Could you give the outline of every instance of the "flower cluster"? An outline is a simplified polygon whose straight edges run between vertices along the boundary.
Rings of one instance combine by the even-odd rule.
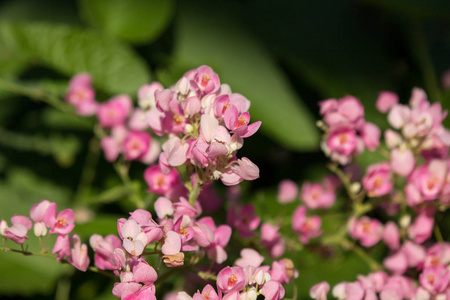
[[[381,131],[375,124],[365,121],[364,116],[364,108],[357,98],[351,96],[347,96],[338,100],[332,99],[325,100],[320,103],[320,114],[323,116],[324,128],[326,132],[322,146],[324,151],[332,160],[344,165],[350,162],[353,156],[357,156],[363,152],[365,148],[373,151],[379,146]]]
[[[81,271],[86,271],[89,265],[89,259],[86,244],[82,244],[77,234],[69,235],[75,226],[74,223],[75,216],[73,210],[69,209],[65,209],[57,214],[57,207],[56,203],[45,200],[41,200],[40,202],[32,206],[29,213],[30,217],[18,215],[14,215],[11,219],[12,226],[8,226],[7,222],[3,218],[0,224],[0,232],[3,237],[11,240],[18,244],[23,245],[28,238],[27,233],[33,228],[35,235],[40,238],[47,235],[47,233],[53,234],[57,234],[56,241],[52,251],[53,254],[57,254],[57,260],[61,260],[65,258],[68,262]]]
[[[69,84],[69,90],[66,96],[66,101],[74,106],[79,114],[84,116],[96,114],[99,123],[102,129],[109,131],[109,135],[103,134],[101,141],[101,146],[108,161],[115,161],[121,153],[126,161],[137,160],[146,164],[150,164],[155,162],[160,152],[160,146],[158,142],[152,138],[151,134],[147,132],[148,126],[146,121],[144,112],[137,108],[133,108],[133,103],[131,98],[127,95],[118,95],[102,103],[95,102],[95,91],[92,86],[92,81],[89,74],[82,73],[73,77]]]
[[[169,137],[162,147],[163,151],[160,155],[159,162],[161,171],[166,174],[170,173],[171,169],[182,165],[187,162],[202,170],[197,180],[207,182],[220,178],[225,185],[234,185],[244,180],[253,180],[259,177],[259,168],[246,158],[238,159],[235,152],[243,146],[243,139],[249,137],[255,133],[261,125],[260,121],[250,124],[250,115],[248,111],[251,102],[240,94],[232,93],[229,86],[221,83],[218,75],[208,66],[201,66],[188,72],[171,88],[165,89],[158,83],[142,86],[139,92],[139,105],[146,110],[147,121],[151,129],[159,136],[165,135]]]
[[[298,272],[293,267],[292,261],[287,259],[279,261],[273,261],[272,266],[264,265],[260,266],[264,259],[258,252],[253,249],[246,248],[241,251],[241,258],[238,259],[233,267],[228,266],[222,269],[217,275],[216,283],[218,292],[209,284],[205,286],[201,293],[199,290],[191,297],[185,292],[179,292],[176,299],[183,300],[232,299],[243,299],[256,300],[260,294],[269,300],[284,299],[285,291],[282,285],[290,282],[291,278],[298,276]]]

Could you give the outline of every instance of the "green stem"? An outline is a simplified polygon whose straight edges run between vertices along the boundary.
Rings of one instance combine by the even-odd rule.
[[[383,270],[383,266],[381,265],[371,257],[361,248],[355,244],[350,242],[350,241],[343,239],[340,244],[345,249],[353,251],[355,253],[363,259],[368,265],[371,269],[372,271],[376,271]]]
[[[93,181],[95,177],[97,163],[100,156],[100,148],[98,139],[96,137],[92,137],[89,143],[89,150],[85,161],[76,193],[75,199],[74,201],[75,205],[87,206],[87,201],[89,192]]]
[[[44,102],[63,112],[70,113],[74,114],[75,112],[73,107],[63,102],[59,99],[48,93],[39,88],[32,88],[28,87],[9,81],[0,78],[0,89],[10,92],[18,94],[37,100]]]
[[[53,259],[56,259],[56,256],[52,254],[44,253],[39,253],[22,250],[14,249],[6,247],[0,247],[0,251],[7,252],[11,252],[18,253],[22,254],[26,256],[38,256],[45,257]],[[92,266],[88,266],[88,270],[94,272],[104,275],[108,277],[116,279],[116,276],[112,273],[101,270],[96,267]],[[69,262],[63,259],[59,261],[61,262],[59,263],[68,264]]]
[[[436,238],[436,239],[439,243],[443,243],[444,241],[444,239],[440,230],[439,226],[436,224],[435,223],[434,230],[434,234]]]
[[[199,182],[198,181],[194,187],[193,188],[191,183],[190,186],[189,184],[190,188],[188,186],[189,194],[189,203],[193,206],[194,206],[197,199],[202,189],[202,184]]]
[[[138,194],[137,194],[132,185],[132,182],[130,178],[128,173],[129,171],[129,167],[125,165],[125,164],[118,161],[117,161],[113,163],[114,168],[121,179],[126,188],[130,190],[132,192],[131,196],[131,200],[134,202],[137,207],[142,209],[146,207],[145,206],[144,202]]]

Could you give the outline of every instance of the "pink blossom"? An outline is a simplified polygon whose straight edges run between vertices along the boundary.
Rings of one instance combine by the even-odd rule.
[[[6,221],[2,220],[0,228],[1,228],[1,234],[6,238],[10,239],[16,243],[22,245],[28,237],[27,236],[27,232],[33,227],[32,222],[30,218],[23,216],[15,214],[11,219],[12,226],[8,228]]]
[[[268,223],[264,223],[261,227],[261,243],[267,247],[271,257],[276,258],[280,257],[284,253],[285,249],[285,242],[282,238],[281,234],[278,232],[280,227],[278,226],[274,226]]]
[[[163,144],[163,150],[166,154],[168,163],[169,165],[174,167],[179,166],[185,163],[187,159],[187,152],[189,148],[189,144],[181,140],[177,137],[176,136],[172,137]]]
[[[134,160],[143,159],[149,150],[149,146],[151,141],[151,137],[149,133],[145,132],[135,131],[130,131],[127,135],[122,145],[124,156],[126,160]]]
[[[260,218],[255,215],[255,209],[254,205],[250,204],[246,204],[241,208],[238,211],[235,206],[231,206],[228,212],[227,219],[227,223],[238,231],[239,235],[244,238],[250,237],[255,235],[254,231],[257,229],[260,223]]]
[[[59,213],[57,217],[53,215],[50,220],[51,224],[51,228],[50,233],[65,234],[67,234],[71,232],[75,226],[74,223],[75,217],[74,213],[72,209],[65,209]]]
[[[336,153],[344,156],[348,156],[355,150],[357,141],[356,140],[356,136],[355,132],[351,129],[343,129],[338,131],[331,133],[327,141],[327,145],[331,152],[336,152]]]
[[[424,261],[426,253],[425,249],[422,246],[408,240],[408,241],[405,242],[401,248],[401,252],[402,250],[406,255],[409,267],[416,267]]]
[[[425,268],[418,278],[422,287],[429,291],[430,293],[435,294],[443,292],[448,288],[450,281],[450,271],[443,266],[437,267],[431,267]]]
[[[247,158],[243,157],[242,159],[238,159],[237,164],[238,162],[237,166],[236,164],[231,167],[240,177],[246,180],[254,180],[258,178],[259,178],[259,168]]]
[[[123,125],[126,119],[131,111],[132,107],[132,101],[130,97],[126,95],[119,95],[111,99],[106,102],[100,104],[97,112],[97,116],[99,120],[101,126],[105,128],[114,126]]]
[[[420,213],[416,218],[412,225],[408,228],[408,236],[418,244],[422,243],[431,237],[433,229],[434,223],[434,219],[426,214],[427,213]]]
[[[84,272],[87,270],[90,261],[88,256],[87,245],[85,244],[81,244],[80,237],[79,239],[78,235],[75,234],[70,237],[70,244],[71,248],[70,251],[70,255],[67,260],[68,262],[78,269]]]
[[[402,141],[402,139],[401,135],[394,131],[390,129],[389,129],[384,132],[384,137],[386,144],[388,148],[392,149],[400,145]]]
[[[122,242],[117,236],[113,235],[109,235],[104,238],[97,234],[93,234],[90,238],[89,242],[91,247],[96,253],[94,257],[95,264],[99,269],[104,270],[113,270],[117,269],[117,266],[111,262],[110,256],[114,253],[114,250],[121,247]]]
[[[170,216],[172,215],[174,211],[173,209],[172,202],[168,199],[164,197],[160,197],[155,201],[154,206],[155,210],[157,214],[158,218],[162,219],[166,217],[166,216]]]
[[[279,282],[272,280],[266,283],[265,283],[261,291],[261,294],[264,295],[265,299],[270,300],[276,300],[283,299],[285,294],[285,291],[283,287]]]
[[[395,173],[404,176],[406,176],[411,173],[411,172],[414,168],[415,164],[415,159],[413,154],[411,150],[407,149],[397,149],[399,148],[391,150],[390,157],[391,170]]]
[[[155,83],[148,84],[141,86],[138,92],[138,103],[141,108],[145,110],[147,110],[156,107],[155,97],[155,93],[158,89],[160,91],[164,89],[162,85],[158,82],[153,82]]]
[[[376,107],[379,111],[383,113],[387,113],[391,108],[399,102],[398,95],[392,92],[386,91],[382,91],[381,93],[380,91],[378,98],[376,102]]]
[[[245,273],[241,267],[226,267],[220,271],[217,275],[217,287],[220,292],[224,293],[228,293],[234,291],[241,291],[244,287],[246,283],[245,278]]]
[[[405,273],[408,267],[408,262],[407,257],[404,251],[399,251],[384,259],[383,264],[390,271],[395,274],[401,274]]]
[[[402,128],[408,121],[410,116],[410,108],[405,105],[397,104],[393,106],[389,112],[388,116],[388,120],[390,124],[393,128],[398,129]]]
[[[287,179],[285,179],[280,182],[278,186],[278,191],[277,198],[279,202],[284,204],[286,203],[290,203],[294,201],[298,194],[298,187],[296,183],[291,180]]]
[[[136,282],[143,283],[144,285],[148,285],[152,284],[156,281],[158,277],[156,272],[154,268],[151,266],[145,261],[140,261],[135,265],[133,267],[133,281]]]
[[[123,248],[129,253],[134,256],[138,256],[143,253],[144,250],[148,243],[147,235],[142,231],[141,227],[137,224],[135,220],[131,219],[126,221],[120,228],[121,235],[123,238]]]
[[[219,77],[213,70],[213,69],[208,66],[203,65],[194,70],[191,71],[183,75],[191,81],[191,85],[193,85],[195,89],[199,89],[203,94],[213,93],[217,91],[220,87],[220,81]]]
[[[69,88],[68,92],[65,97],[65,100],[76,108],[78,114],[84,116],[88,116],[96,113],[98,108],[98,104],[95,100],[95,91],[92,87],[92,80],[90,75],[86,73],[82,73],[76,75],[72,77],[69,83]]]
[[[158,166],[150,166],[145,170],[144,174],[144,178],[147,183],[149,187],[148,191],[156,194],[163,195],[167,194],[170,190],[175,188],[179,183],[179,177],[178,172],[174,169],[167,175],[163,173],[159,170]]]
[[[181,238],[179,234],[173,231],[169,231],[165,233],[164,244],[162,245],[161,252],[165,255],[174,255],[180,252],[181,248]]]
[[[292,219],[292,227],[294,231],[300,234],[299,239],[304,244],[308,243],[310,239],[320,236],[322,233],[320,229],[321,225],[321,221],[320,217],[316,216],[306,217],[306,208],[303,206],[299,206],[294,212]]]
[[[374,124],[372,123],[366,122],[363,127],[360,133],[360,135],[364,143],[365,147],[367,147],[370,151],[374,151],[378,148],[380,144],[380,140],[381,132],[379,128]]]
[[[256,250],[249,248],[245,248],[240,251],[241,258],[240,256],[240,258],[236,260],[235,265],[244,268],[249,265],[255,267],[259,267],[264,260],[264,257],[259,254]]]
[[[352,237],[359,240],[362,246],[367,247],[371,247],[375,245],[382,238],[383,230],[383,226],[378,220],[367,217],[363,217],[359,220],[351,220],[349,223],[349,232]]]
[[[400,235],[399,230],[397,226],[394,222],[390,221],[385,224],[383,234],[383,240],[389,248],[393,250],[397,250],[400,246]]]
[[[300,196],[300,198],[305,204],[309,209],[324,208],[329,208],[335,203],[336,197],[334,190],[328,189],[325,186],[318,183],[313,183],[305,182],[302,186]]]
[[[330,285],[325,281],[323,281],[311,287],[309,294],[311,298],[319,300],[325,300],[327,299],[327,295],[330,289]]]
[[[430,247],[426,253],[426,256],[424,260],[424,267],[436,267],[442,265],[446,265],[450,263],[450,244],[445,242],[446,243],[437,243]]]
[[[59,261],[66,256],[70,255],[71,253],[71,249],[70,240],[68,235],[58,235],[56,241],[52,250],[52,254],[57,254],[57,260]]]
[[[45,236],[47,233],[47,227],[52,227],[51,220],[52,216],[56,215],[57,208],[56,203],[45,200],[41,200],[40,202],[32,206],[30,210],[30,216],[34,223],[34,232],[36,236]]]
[[[377,197],[385,195],[389,193],[392,188],[393,184],[391,181],[391,175],[389,163],[385,162],[385,163],[374,164],[369,166],[367,170],[366,174],[362,180],[362,184],[364,188],[368,193],[368,197]]]

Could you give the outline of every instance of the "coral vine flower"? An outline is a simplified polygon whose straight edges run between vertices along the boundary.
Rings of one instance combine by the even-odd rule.
[[[217,287],[220,292],[224,293],[228,293],[232,291],[239,291],[243,289],[246,283],[245,280],[245,273],[241,267],[226,267],[220,271],[217,275]]]
[[[368,193],[368,197],[377,197],[385,195],[389,193],[392,188],[393,184],[390,179],[391,179],[391,175],[389,163],[384,163],[374,164],[368,167],[366,174],[363,179],[362,182],[364,188]]]
[[[57,217],[53,216],[52,215],[51,222],[51,228],[50,233],[67,234],[71,232],[75,226],[74,223],[75,217],[74,213],[72,209],[65,209],[59,213]]]
[[[134,256],[138,256],[143,253],[145,248],[148,243],[147,235],[142,231],[140,226],[136,222],[136,221],[131,219],[126,221],[121,227],[120,229],[123,240],[123,246],[125,250],[129,253]]]

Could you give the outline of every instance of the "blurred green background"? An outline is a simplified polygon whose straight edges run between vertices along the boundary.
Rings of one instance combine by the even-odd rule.
[[[384,128],[387,124],[383,116],[373,108],[379,90],[395,90],[406,103],[413,86],[425,87],[431,101],[441,101],[448,110],[450,94],[441,84],[441,76],[450,66],[450,2],[445,0],[430,1],[408,0],[275,1],[263,0],[193,1],[157,0],[13,0],[0,2],[0,217],[8,220],[13,213],[26,214],[31,206],[42,198],[57,202],[60,208],[75,207],[86,222],[75,228],[86,242],[91,233],[107,234],[116,232],[115,219],[134,209],[111,166],[105,162],[91,133],[95,118],[84,118],[65,113],[33,98],[40,98],[40,92],[62,100],[70,77],[79,72],[92,73],[99,102],[119,93],[129,93],[135,100],[137,90],[142,84],[157,80],[170,87],[186,70],[205,64],[210,65],[233,90],[246,96],[252,103],[250,111],[253,121],[262,120],[261,131],[246,142],[239,155],[248,157],[261,168],[261,179],[244,186],[245,201],[256,203],[268,217],[275,217],[280,209],[275,202],[276,186],[281,179],[290,178],[298,182],[321,179],[326,172],[324,155],[319,151],[320,131],[314,126],[318,115],[317,102],[328,97],[338,98],[348,94],[356,95],[366,106],[366,119]],[[10,253],[0,253],[0,297],[4,298],[111,299],[112,282],[98,274],[76,272],[44,258],[27,257]],[[312,284],[326,279],[333,283],[344,280],[354,280],[357,273],[369,271],[359,258],[341,253],[325,253],[319,248],[315,251],[290,252],[301,274],[297,283],[300,296],[305,295]],[[146,188],[141,176],[145,166],[132,166],[133,189],[144,195]],[[333,222],[343,222],[338,215],[326,221],[325,227],[336,227]],[[17,85],[35,97],[27,97],[14,91]],[[159,289],[178,287],[179,283],[174,281]],[[379,159],[369,155],[361,160],[368,162]],[[30,248],[37,247],[35,240],[30,237]],[[330,274],[323,274],[324,267]]]

